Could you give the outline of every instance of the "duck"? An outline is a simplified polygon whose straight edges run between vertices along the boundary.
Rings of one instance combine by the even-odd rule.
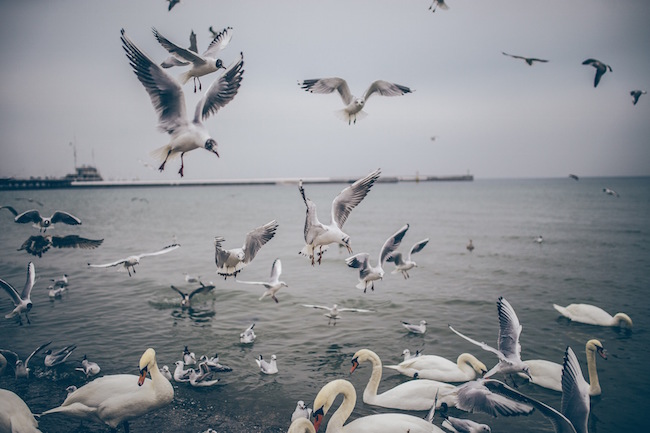
[[[5,389],[0,389],[0,431],[4,432],[19,433],[42,433],[38,428],[38,423],[28,406],[20,397],[13,392]]]
[[[449,406],[454,406],[452,393],[457,389],[454,385],[427,379],[419,379],[406,382],[385,391],[381,394],[377,394],[382,375],[382,361],[374,351],[367,349],[361,349],[353,355],[351,373],[355,371],[362,362],[369,361],[372,365],[372,372],[363,394],[364,403],[371,405],[403,410],[428,410],[432,408],[437,394],[438,396],[437,406],[446,401]],[[450,393],[449,402],[444,398]]]
[[[123,374],[109,375],[98,378],[81,387],[69,394],[61,406],[45,411],[42,415],[58,413],[106,424],[115,430],[121,424],[128,433],[128,421],[134,419],[170,404],[174,397],[174,391],[172,385],[161,373],[156,362],[156,351],[152,348],[146,348],[139,361],[139,375]],[[148,373],[152,379],[146,378]]]
[[[631,318],[626,313],[618,313],[612,316],[601,308],[590,304],[571,304],[565,307],[553,303],[553,307],[562,315],[573,321],[581,323],[601,326],[618,327],[626,327],[631,329],[633,325]]]
[[[531,376],[529,382],[539,386],[561,392],[562,390],[562,364],[540,359],[523,361],[529,366]],[[601,395],[601,388],[599,382],[596,366],[596,352],[604,359],[607,359],[607,352],[600,341],[595,339],[592,339],[586,342],[585,348],[588,368],[589,380],[589,395],[594,396]],[[527,377],[524,374],[518,374],[523,377]]]
[[[388,365],[385,367],[396,370],[405,375],[418,378],[436,380],[444,382],[464,382],[472,380],[476,378],[477,374],[482,375],[487,372],[486,366],[473,355],[469,353],[461,353],[458,357],[456,363],[437,355],[421,355],[404,361],[397,365]]]
[[[356,403],[356,392],[353,385],[349,381],[342,379],[336,379],[323,386],[314,400],[314,410],[313,414],[315,431],[318,431],[325,416],[338,396],[343,395],[343,401],[330,418],[325,433],[388,433],[398,432],[421,433],[439,433],[444,431],[428,421],[415,416],[399,413],[384,413],[360,417],[344,425],[350,415],[353,411]]]

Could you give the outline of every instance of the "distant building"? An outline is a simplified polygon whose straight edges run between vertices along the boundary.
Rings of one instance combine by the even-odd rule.
[[[71,181],[102,181],[103,179],[95,166],[82,165],[81,167],[76,167],[76,173],[66,175],[64,179]]]

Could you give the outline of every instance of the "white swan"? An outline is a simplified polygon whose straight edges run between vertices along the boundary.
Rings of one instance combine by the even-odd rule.
[[[294,420],[291,424],[287,432],[288,433],[316,433],[314,426],[308,419],[300,417]]]
[[[477,373],[481,376],[487,372],[486,366],[474,356],[468,353],[463,353],[458,356],[456,363],[436,355],[421,355],[404,361],[397,365],[389,365],[385,367],[396,370],[405,375],[418,378],[436,380],[444,382],[465,382],[476,378]]]
[[[154,349],[148,348],[142,356],[139,362],[139,376],[124,374],[103,376],[90,382],[69,394],[61,406],[46,411],[42,415],[57,413],[61,413],[106,424],[113,428],[117,428],[119,424],[124,424],[125,429],[128,433],[128,421],[167,405],[173,400],[174,392],[172,385],[162,374],[158,368]],[[146,379],[147,372],[151,375],[151,379]]]
[[[448,392],[452,393],[457,389],[454,385],[427,379],[419,379],[406,382],[377,395],[378,387],[382,377],[382,362],[376,353],[367,349],[361,349],[354,354],[352,362],[351,374],[363,361],[370,361],[373,367],[371,376],[363,394],[363,401],[367,404],[390,408],[406,410],[429,410],[433,406],[434,400],[438,394],[438,407],[444,401],[450,406],[456,405],[452,395],[448,402],[445,398]]]
[[[561,392],[562,390],[562,364],[540,359],[534,360],[523,361],[529,366],[531,375],[530,382],[543,387]],[[601,388],[599,382],[596,366],[596,353],[607,360],[606,352],[599,340],[591,339],[585,344],[589,378],[589,396],[601,395]],[[520,376],[527,377],[523,374],[519,373]]]
[[[313,414],[315,431],[318,431],[324,417],[339,394],[343,395],[343,400],[341,404],[330,418],[327,426],[326,433],[389,433],[400,432],[421,433],[439,433],[444,431],[422,418],[400,413],[385,413],[366,416],[356,419],[344,426],[345,422],[353,411],[356,401],[356,393],[352,384],[348,380],[338,379],[328,383],[320,390],[314,402],[314,410]]]
[[[626,326],[631,329],[633,325],[631,318],[626,313],[618,313],[612,316],[602,309],[596,306],[588,304],[571,304],[565,307],[553,304],[553,307],[561,314],[571,320],[576,322],[594,325],[615,327],[618,326]]]
[[[16,394],[8,390],[0,389],[0,432],[23,433],[42,433],[38,428],[38,423],[26,403]]]

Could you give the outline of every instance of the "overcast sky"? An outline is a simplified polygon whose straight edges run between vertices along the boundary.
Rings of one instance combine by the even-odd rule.
[[[650,175],[650,95],[644,95],[634,107],[629,92],[634,89],[650,90],[650,3],[646,0],[606,1],[448,0],[449,9],[429,12],[430,0],[294,0],[183,0],[169,12],[166,0],[63,0],[59,1],[1,1],[0,88],[0,177],[61,176],[74,170],[72,140],[76,143],[78,164],[95,164],[105,179],[178,179],[179,159],[170,162],[162,174],[146,165],[158,165],[149,152],[168,143],[168,135],[157,130],[157,118],[148,96],[129,65],[120,43],[120,28],[157,63],[168,55],[151,34],[152,27],[179,45],[188,47],[190,30],[196,31],[200,53],[204,51],[211,38],[208,28],[234,27],[232,42],[220,55],[227,66],[243,51],[245,73],[236,98],[206,122],[222,158],[198,148],[185,156],[185,179],[361,176],[380,166],[385,175],[443,175],[472,173],[478,178],[511,177],[537,177]],[[392,98],[373,96],[366,105],[367,117],[350,126],[332,114],[343,106],[338,94],[311,94],[299,89],[298,80],[336,76],[347,79],[353,94],[361,95],[373,80],[382,79],[411,87],[414,93]],[[613,67],[594,89],[595,68],[580,63],[591,56]],[[531,66],[503,55],[501,51],[550,60]],[[192,114],[197,100],[191,80],[184,87],[188,111]],[[217,78],[215,74],[202,78],[204,90]],[[177,77],[185,68],[174,68],[168,71]]]

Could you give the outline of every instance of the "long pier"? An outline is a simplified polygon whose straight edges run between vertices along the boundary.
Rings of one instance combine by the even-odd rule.
[[[114,188],[139,187],[199,186],[218,186],[251,185],[296,184],[302,179],[296,178],[228,179],[187,180],[183,179],[175,180],[127,180],[77,181],[66,179],[33,178],[27,179],[2,178],[0,182],[0,190],[68,189],[75,188]],[[436,176],[429,176],[379,177],[378,182],[394,183],[399,182],[461,181],[473,181],[473,175]],[[353,183],[357,178],[333,177],[331,178],[306,178],[301,180],[306,184],[315,183]]]

